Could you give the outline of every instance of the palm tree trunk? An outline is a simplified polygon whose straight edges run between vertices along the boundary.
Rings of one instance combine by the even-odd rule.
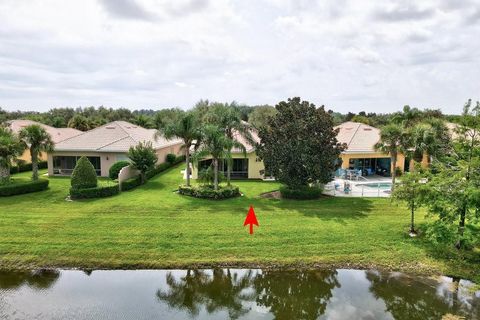
[[[395,186],[396,175],[396,171],[397,157],[396,156],[392,156],[391,159],[393,168],[392,169],[392,186],[391,190],[393,193]]]
[[[38,180],[38,154],[32,149],[30,149],[32,165],[32,180],[34,181]]]
[[[214,190],[217,191],[218,189],[218,159],[214,158],[216,159],[213,159],[214,169]]]
[[[7,166],[0,165],[0,184],[7,183],[10,181],[10,168]]]
[[[414,208],[412,205],[411,210],[411,220],[410,233],[411,233],[415,234],[416,232],[414,226]]]
[[[227,162],[227,185],[230,186],[231,172],[231,162],[229,159]]]
[[[190,186],[190,158],[189,147],[188,145],[185,153],[186,167],[186,185],[189,186]]]

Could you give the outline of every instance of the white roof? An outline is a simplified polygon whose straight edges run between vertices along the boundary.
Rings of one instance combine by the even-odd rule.
[[[73,137],[82,133],[82,131],[72,128],[57,128],[46,125],[35,121],[29,120],[23,120],[13,120],[7,121],[8,126],[13,132],[17,134],[24,128],[31,125],[38,125],[44,128],[51,137],[52,140],[55,144],[66,139]]]
[[[128,152],[129,148],[136,145],[141,142],[151,142],[154,149],[158,149],[178,144],[183,142],[178,139],[167,140],[161,136],[155,140],[154,136],[156,131],[155,129],[146,129],[137,125],[122,121],[115,121],[82,133],[82,134],[63,141],[55,146],[55,151],[84,151],[107,152],[117,152],[124,153]]]
[[[337,139],[340,143],[344,143],[348,146],[344,153],[372,153],[377,152],[375,149],[375,145],[380,139],[380,130],[376,128],[362,123],[354,122],[349,121],[341,124],[335,127],[335,129],[340,129],[337,135]]]

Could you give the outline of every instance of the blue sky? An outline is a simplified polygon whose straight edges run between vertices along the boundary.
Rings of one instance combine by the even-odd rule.
[[[292,96],[299,96],[316,104],[342,112],[352,111],[387,112],[398,110],[405,104],[422,108],[439,108],[448,113],[459,113],[467,98],[480,99],[480,0],[365,1],[261,0],[223,1],[205,0],[91,0],[73,1],[51,0],[36,1],[0,0],[0,107],[9,110],[17,109],[42,111],[54,107],[100,106],[137,108],[190,107],[200,99],[256,104],[273,104]]]

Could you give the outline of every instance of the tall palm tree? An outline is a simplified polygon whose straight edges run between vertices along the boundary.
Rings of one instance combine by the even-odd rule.
[[[397,161],[398,157],[398,153],[406,150],[408,145],[407,139],[404,129],[400,125],[394,124],[389,124],[381,128],[380,135],[380,141],[375,145],[375,149],[390,155],[392,166],[392,193],[395,187],[396,173]]]
[[[251,130],[252,130],[249,124],[242,120],[241,114],[236,103],[232,102],[231,104],[227,104],[217,103],[212,106],[206,117],[207,122],[215,124],[224,130],[226,137],[237,142],[236,146],[241,145],[240,149],[245,150],[245,146],[236,140],[237,136],[243,137],[248,144],[254,145],[255,143],[252,136]],[[227,161],[227,184],[230,185],[231,175],[231,168],[234,161]],[[230,154],[235,146],[233,146],[228,150]]]
[[[54,144],[51,137],[45,129],[39,125],[34,124],[26,127],[21,130],[19,134],[20,139],[26,144],[30,151],[32,166],[32,180],[38,180],[38,158],[42,152],[52,152],[54,149]]]
[[[25,150],[25,146],[19,139],[10,129],[0,126],[0,184],[7,183],[10,181],[10,168],[14,159],[20,155]]]
[[[200,124],[198,120],[192,112],[188,112],[181,115],[179,121],[166,124],[165,126],[158,128],[158,129],[155,135],[156,139],[163,135],[167,139],[178,138],[183,140],[183,145],[182,147],[185,151],[186,173],[186,182],[187,186],[190,186],[190,151],[191,147],[197,144],[201,141],[201,129]]]
[[[197,158],[201,158],[207,156],[211,156],[214,173],[214,189],[218,191],[218,175],[219,161],[225,159],[229,160],[231,156],[231,152],[230,150],[234,147],[240,147],[238,142],[228,138],[225,134],[223,128],[213,125],[206,125],[203,130],[203,139],[198,151],[195,156]]]

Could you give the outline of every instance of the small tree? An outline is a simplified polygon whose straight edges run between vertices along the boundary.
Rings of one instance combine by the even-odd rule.
[[[313,183],[327,183],[332,180],[340,154],[345,146],[337,142],[336,136],[338,131],[333,129],[333,118],[324,110],[324,106],[317,108],[312,104],[299,98],[292,98],[285,102],[283,101],[276,105],[277,114],[273,117],[269,118],[266,126],[260,129],[259,134],[261,144],[257,150],[258,154],[264,161],[266,169],[281,182],[285,184],[291,189],[308,186]]]
[[[34,124],[26,127],[21,130],[19,136],[22,141],[26,144],[30,151],[32,167],[32,180],[38,180],[38,159],[42,152],[52,152],[54,149],[54,144],[50,135],[44,128],[39,125]]]
[[[146,172],[154,168],[155,165],[158,160],[157,156],[151,142],[140,142],[139,144],[129,149],[128,156],[131,161],[134,168],[140,171],[140,174],[142,183],[145,183],[146,179]]]
[[[427,192],[425,183],[422,183],[423,176],[421,172],[421,168],[417,168],[415,171],[404,174],[402,178],[401,183],[397,185],[392,194],[393,199],[397,201],[405,202],[411,213],[410,234],[415,235],[416,234],[415,225],[415,212],[418,208],[422,206],[424,202],[426,192]]]
[[[71,180],[71,184],[72,188],[80,189],[87,188],[92,188],[97,186],[97,175],[94,167],[87,157],[83,156],[77,161],[75,168],[72,173]]]
[[[13,161],[25,150],[25,146],[11,130],[7,128],[0,126],[0,184],[7,183],[10,181],[10,169]]]

